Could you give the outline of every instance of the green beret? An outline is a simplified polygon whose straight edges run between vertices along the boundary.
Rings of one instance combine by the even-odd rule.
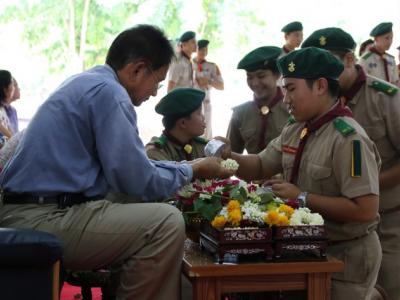
[[[302,31],[303,29],[302,23],[297,21],[293,22],[292,22],[284,26],[281,30],[283,32],[288,34],[289,33],[296,31]]]
[[[197,42],[198,45],[198,49],[204,48],[208,46],[209,42],[208,40],[202,39]]]
[[[155,111],[159,114],[165,116],[178,118],[190,115],[194,111],[198,109],[201,105],[205,97],[205,92],[197,89],[189,88],[176,88],[163,97],[155,107]]]
[[[278,67],[283,77],[311,79],[317,79],[323,77],[328,79],[337,80],[340,75],[343,71],[344,67],[341,61],[328,51],[314,47],[309,47],[293,51],[278,60]]]
[[[179,39],[179,40],[181,43],[186,42],[194,38],[195,38],[196,35],[195,32],[191,31],[186,31],[188,32],[183,33]]]
[[[238,64],[237,69],[243,69],[250,72],[262,69],[267,69],[271,67],[276,67],[276,61],[282,52],[281,48],[273,46],[263,46],[265,47],[260,47],[246,54]]]
[[[370,36],[374,37],[386,34],[387,33],[392,32],[392,28],[393,24],[392,22],[386,22],[378,24],[375,28],[374,27],[370,33]]]
[[[301,48],[311,47],[311,46],[320,48],[328,50],[343,50],[349,52],[354,50],[356,46],[356,42],[354,40],[351,35],[339,28],[333,27],[329,27],[331,28],[326,28],[317,30],[312,33],[302,44]]]

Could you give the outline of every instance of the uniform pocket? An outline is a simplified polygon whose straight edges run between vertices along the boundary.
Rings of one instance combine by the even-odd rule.
[[[371,140],[372,140],[375,142],[377,141],[386,135],[386,132],[384,127],[383,126],[379,126],[379,124],[376,124],[378,125],[373,127],[371,126],[365,126],[364,128]]]
[[[310,163],[309,168],[310,174],[312,178],[316,180],[321,180],[330,177],[332,173],[332,168],[318,165]]]

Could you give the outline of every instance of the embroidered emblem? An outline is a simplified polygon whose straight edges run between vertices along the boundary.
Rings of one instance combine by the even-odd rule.
[[[319,42],[321,46],[325,46],[327,43],[326,37],[322,36],[319,38]]]
[[[289,63],[288,67],[288,71],[293,72],[295,71],[295,65],[293,61],[290,63]]]

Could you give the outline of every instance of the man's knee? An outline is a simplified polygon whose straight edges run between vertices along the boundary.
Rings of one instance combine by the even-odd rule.
[[[181,211],[180,211],[175,207],[171,205],[167,204],[160,204],[160,211],[163,215],[167,216],[168,222],[164,222],[164,226],[169,227],[165,229],[174,232],[177,237],[183,240],[185,239],[185,225],[183,217]]]

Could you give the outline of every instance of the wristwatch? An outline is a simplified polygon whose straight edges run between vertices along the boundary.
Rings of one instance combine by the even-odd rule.
[[[307,201],[308,192],[302,191],[304,192],[302,192],[298,195],[297,199],[299,203],[299,207],[306,207]]]

